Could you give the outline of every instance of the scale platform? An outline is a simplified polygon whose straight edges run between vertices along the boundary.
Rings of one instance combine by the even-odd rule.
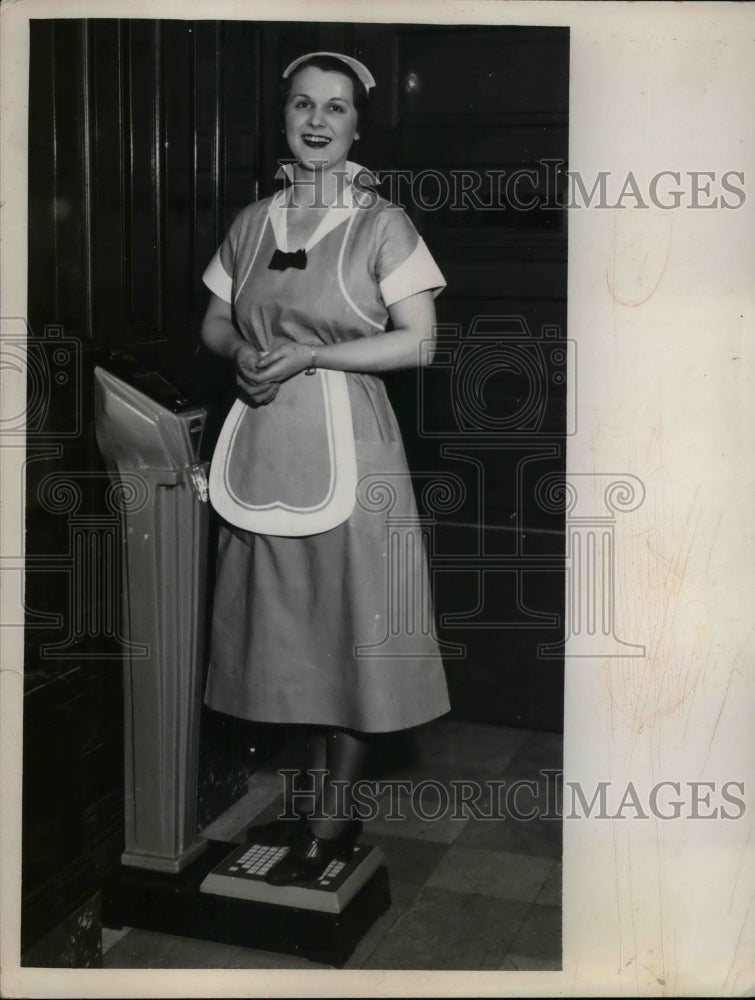
[[[391,899],[388,875],[381,850],[364,842],[356,845],[353,858],[341,867],[342,862],[333,863],[317,882],[285,887],[268,886],[261,870],[271,863],[271,852],[285,851],[284,847],[257,843],[255,838],[243,845],[210,840],[203,854],[179,874],[167,874],[122,866],[103,898],[103,925],[111,928],[132,927],[294,955],[340,968],[376,920],[390,907]]]
[[[379,848],[366,844],[357,844],[349,861],[333,860],[319,878],[310,882],[287,886],[271,886],[265,880],[266,873],[288,853],[289,847],[252,842],[242,845],[225,859],[204,879],[199,890],[203,892],[268,903],[273,905],[295,907],[330,913],[341,913],[384,862],[384,857]]]

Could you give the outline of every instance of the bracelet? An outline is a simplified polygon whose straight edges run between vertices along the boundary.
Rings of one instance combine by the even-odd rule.
[[[317,347],[316,345],[310,345],[311,353],[311,362],[309,367],[305,371],[305,375],[312,375],[316,374],[316,365],[317,359],[316,355]]]

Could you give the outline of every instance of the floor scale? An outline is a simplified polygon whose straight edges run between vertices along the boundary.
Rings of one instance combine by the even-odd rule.
[[[124,666],[125,844],[120,869],[105,893],[103,923],[111,927],[135,927],[296,955],[341,967],[368,929],[390,904],[390,889],[383,856],[379,848],[359,842],[350,860],[332,862],[317,881],[279,888],[266,884],[265,873],[288,849],[252,827],[244,844],[205,839],[198,831],[196,803],[209,525],[207,466],[198,456],[207,415],[158,373],[122,357],[95,369],[95,428],[99,448],[119,493],[123,579],[122,633],[127,641]]]

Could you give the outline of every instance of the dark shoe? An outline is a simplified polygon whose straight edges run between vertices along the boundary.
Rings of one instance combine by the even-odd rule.
[[[333,860],[348,860],[352,855],[354,846],[362,831],[363,825],[360,820],[352,820],[342,833],[334,838],[318,838],[307,826],[301,837],[296,840],[286,855],[267,874],[265,880],[272,885],[281,886],[317,880]]]

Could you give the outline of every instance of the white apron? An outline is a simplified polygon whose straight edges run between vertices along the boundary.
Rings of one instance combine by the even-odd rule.
[[[306,536],[330,530],[347,519],[354,508],[357,482],[357,470],[350,401],[345,374],[341,371],[319,370],[312,377],[301,374],[283,383],[273,404],[252,407],[240,398],[234,403],[224,424],[212,459],[209,482],[210,499],[217,512],[229,523],[255,533],[285,536]]]

